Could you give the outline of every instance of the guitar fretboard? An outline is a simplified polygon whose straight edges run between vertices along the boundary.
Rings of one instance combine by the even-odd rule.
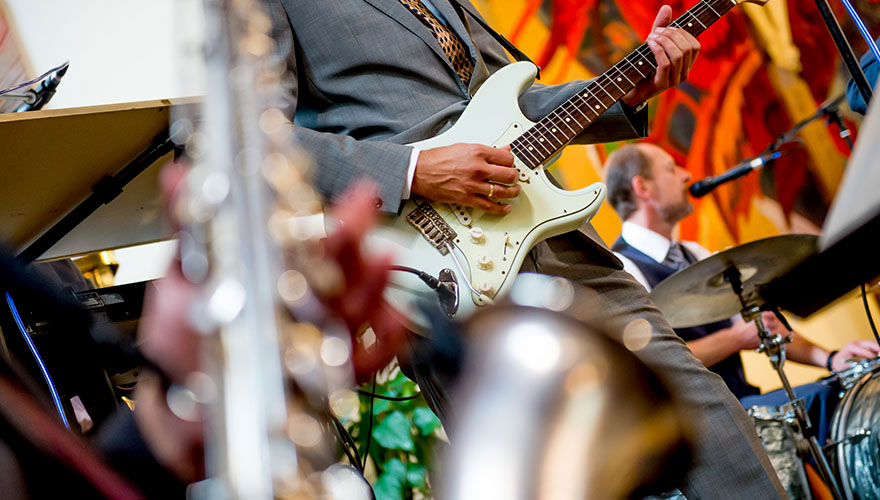
[[[537,168],[557,153],[603,113],[618,101],[642,80],[652,75],[657,67],[655,59],[647,44],[643,44],[545,117],[511,143],[512,153],[531,168]],[[681,28],[696,37],[738,3],[734,0],[702,0],[670,24],[671,27]]]

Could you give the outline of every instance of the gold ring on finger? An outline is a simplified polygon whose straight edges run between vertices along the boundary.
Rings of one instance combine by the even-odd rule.
[[[493,197],[495,188],[495,184],[494,183],[490,183],[490,187],[488,195],[489,198]]]

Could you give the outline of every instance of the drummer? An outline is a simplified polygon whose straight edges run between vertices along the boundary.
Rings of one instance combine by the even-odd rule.
[[[624,221],[620,237],[612,248],[624,264],[624,268],[649,290],[667,277],[710,255],[709,251],[695,242],[673,240],[673,231],[679,222],[694,211],[687,190],[690,174],[676,164],[671,155],[656,145],[642,143],[626,146],[612,153],[606,163],[606,179],[609,202]],[[708,368],[722,377],[729,388],[746,408],[757,405],[781,405],[787,402],[787,396],[781,391],[761,395],[760,390],[746,381],[739,351],[759,348],[760,342],[754,322],[745,322],[738,316],[732,319],[695,327],[674,329],[694,354]],[[850,359],[876,357],[880,349],[875,341],[855,341],[829,352],[784,327],[772,313],[764,312],[763,321],[771,332],[792,336],[792,342],[786,346],[787,358],[793,361],[837,371],[850,367]],[[811,420],[818,425],[820,444],[827,438],[831,414],[837,403],[837,390],[823,383],[812,383],[795,389],[796,395],[805,399]]]

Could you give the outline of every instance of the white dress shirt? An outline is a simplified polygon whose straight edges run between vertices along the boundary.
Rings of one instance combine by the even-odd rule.
[[[637,224],[629,222],[624,222],[622,227],[621,236],[629,245],[645,254],[658,263],[663,263],[673,242],[660,234]],[[614,252],[617,257],[623,262],[625,271],[629,273],[649,291],[651,287],[643,273],[633,261],[620,253]],[[679,243],[699,261],[711,255],[710,251],[695,242],[689,241],[683,241]]]
[[[401,198],[405,200],[410,198],[411,194],[411,188],[414,177],[415,168],[420,154],[420,150],[416,148],[413,148],[410,158],[407,175],[407,180],[405,183]],[[447,25],[447,20],[433,4],[431,0],[422,0],[422,3],[442,24]]]

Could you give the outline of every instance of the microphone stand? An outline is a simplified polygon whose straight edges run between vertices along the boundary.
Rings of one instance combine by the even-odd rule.
[[[866,103],[870,101],[872,94],[871,87],[860,66],[857,58],[850,44],[844,35],[840,26],[829,5],[827,0],[815,0],[818,9],[853,80]]]
[[[692,184],[689,189],[692,196],[697,197],[704,196],[721,184],[736,179],[762,167],[780,157],[793,152],[795,148],[779,149],[786,144],[803,141],[795,136],[807,125],[820,118],[826,118],[826,123],[834,123],[838,126],[840,137],[845,140],[851,152],[853,145],[850,131],[846,126],[839,112],[839,106],[845,97],[845,93],[823,103],[814,114],[799,122],[769,145],[756,157],[744,160],[734,167],[717,176],[708,177]]]
[[[846,126],[839,111],[840,103],[844,101],[846,94],[841,94],[840,96],[830,99],[822,104],[815,113],[795,125],[788,131],[777,138],[762,154],[765,154],[776,150],[785,143],[791,142],[798,133],[806,126],[816,120],[822,118],[826,118],[826,124],[833,123],[837,125],[839,132],[839,136],[847,143],[850,153],[853,148],[853,144],[850,131]]]

